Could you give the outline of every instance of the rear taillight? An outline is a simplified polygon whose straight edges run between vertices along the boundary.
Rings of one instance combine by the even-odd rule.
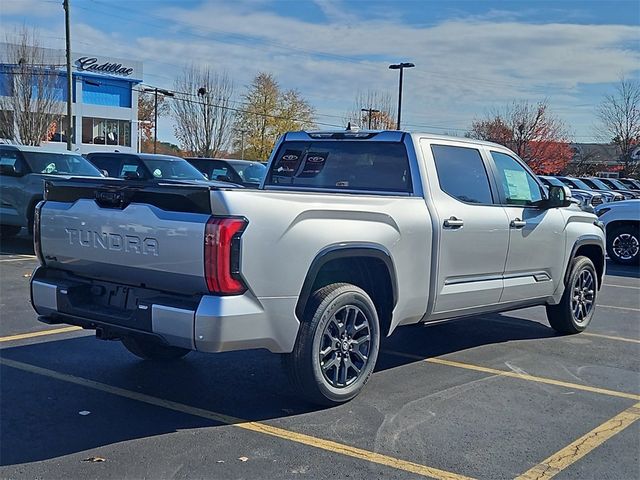
[[[204,254],[204,272],[208,289],[211,293],[225,295],[242,294],[247,288],[240,275],[240,237],[249,222],[243,218],[229,218],[211,217],[207,223],[205,229]]]
[[[44,266],[44,259],[41,250],[41,211],[44,201],[40,201],[36,206],[34,210],[33,225],[33,231],[34,251],[37,258],[40,264]]]

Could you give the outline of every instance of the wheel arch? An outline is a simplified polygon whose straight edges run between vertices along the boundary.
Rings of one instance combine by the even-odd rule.
[[[566,266],[564,278],[564,283],[566,286],[570,273],[571,262],[578,256],[584,256],[590,259],[594,264],[598,278],[598,289],[600,289],[603,283],[605,268],[605,246],[599,236],[595,235],[586,235],[578,238],[574,244]]]
[[[398,294],[397,279],[393,260],[389,251],[382,245],[371,243],[342,243],[334,245],[330,245],[319,252],[311,263],[304,281],[295,310],[297,317],[302,320],[305,315],[307,306],[312,293],[317,289],[332,283],[342,282],[351,283],[363,289],[370,296],[376,307],[380,321],[381,334],[387,335],[390,329],[392,313],[397,302]]]

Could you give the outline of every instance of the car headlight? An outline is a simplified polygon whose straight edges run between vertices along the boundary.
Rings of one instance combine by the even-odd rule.
[[[606,213],[607,212],[611,210],[611,208],[609,207],[605,207],[597,209],[596,214],[599,217]]]

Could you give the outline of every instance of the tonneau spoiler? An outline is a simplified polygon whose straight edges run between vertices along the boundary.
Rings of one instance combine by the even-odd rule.
[[[210,190],[233,189],[238,187],[228,184],[165,180],[151,181],[137,181],[106,178],[73,178],[71,179],[54,179],[45,181],[45,200],[69,203],[73,203],[81,199],[88,199],[93,200],[102,208],[125,209],[129,204],[138,203],[151,205],[166,211],[175,211],[192,213],[211,214]]]

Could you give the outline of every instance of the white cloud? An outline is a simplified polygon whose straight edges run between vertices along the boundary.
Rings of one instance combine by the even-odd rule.
[[[125,37],[100,30],[85,24],[74,25],[73,40],[78,50],[144,60],[145,82],[171,88],[176,72],[186,63],[207,64],[216,69],[228,71],[241,90],[259,70],[273,72],[284,88],[297,88],[312,101],[319,112],[335,116],[317,118],[326,123],[337,123],[352,103],[357,90],[371,88],[396,92],[398,74],[386,68],[391,61],[413,61],[417,67],[406,72],[403,118],[408,123],[463,128],[490,107],[519,98],[535,100],[547,97],[551,104],[579,135],[590,135],[591,114],[598,99],[586,91],[617,80],[620,74],[632,76],[638,72],[640,53],[637,47],[638,26],[525,23],[525,12],[514,16],[504,12],[490,12],[483,16],[455,18],[432,25],[409,25],[393,16],[376,15],[373,20],[358,19],[343,9],[340,2],[316,0],[327,17],[313,23],[274,13],[266,0],[241,0],[233,3],[207,2],[196,8],[156,7],[151,17],[130,15],[129,36]],[[149,24],[162,24],[157,16],[167,19],[167,28],[154,30]],[[62,30],[57,27],[49,35],[63,38]],[[137,34],[136,21],[140,21],[144,33]]]

